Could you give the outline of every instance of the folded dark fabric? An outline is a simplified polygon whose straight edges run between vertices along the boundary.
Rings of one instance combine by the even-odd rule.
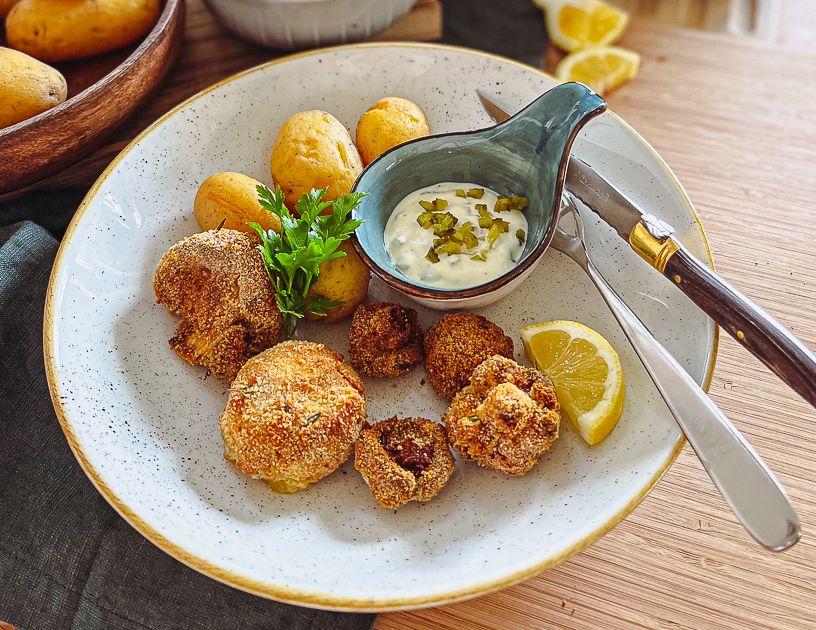
[[[279,603],[239,591],[192,570],[161,551],[125,522],[94,488],[75,459],[62,432],[49,395],[42,354],[43,311],[48,280],[59,243],[41,226],[25,222],[0,227],[0,472],[0,620],[23,630],[171,629],[356,630],[371,628],[376,615],[327,612]]]
[[[542,11],[530,0],[441,0],[443,8],[443,43],[467,47],[482,50],[507,57],[541,68],[548,45],[548,39]]]

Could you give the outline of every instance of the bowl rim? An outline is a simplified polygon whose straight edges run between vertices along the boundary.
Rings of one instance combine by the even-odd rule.
[[[385,269],[370,256],[358,238],[356,229],[351,236],[351,241],[356,252],[370,270],[386,283],[409,297],[442,302],[474,298],[494,293],[532,270],[549,247],[555,232],[561,201],[561,194],[555,194],[551,209],[551,220],[546,232],[534,249],[514,267],[490,281],[469,287],[452,289],[439,288],[425,285],[397,275]],[[385,159],[391,154],[409,145],[432,138],[443,138],[473,135],[506,125],[525,112],[538,100],[540,96],[523,107],[505,121],[479,129],[458,131],[435,134],[412,139],[395,146],[379,155],[367,165],[356,179],[350,192],[366,192],[358,190],[358,186],[367,172],[372,166]],[[563,191],[566,172],[573,142],[585,124],[607,110],[607,104],[603,101],[600,106],[586,114],[580,123],[574,127],[567,141],[567,149],[561,155],[556,180],[556,190]],[[358,216],[356,207],[352,212],[352,218],[363,218]]]
[[[0,129],[0,140],[5,136],[10,136],[15,132],[40,123],[49,121],[53,118],[57,118],[64,112],[80,102],[102,94],[110,81],[126,72],[148,50],[158,41],[170,24],[175,14],[183,5],[185,0],[162,0],[164,5],[156,23],[134,51],[123,61],[112,70],[87,88],[56,106],[29,118],[4,128]]]

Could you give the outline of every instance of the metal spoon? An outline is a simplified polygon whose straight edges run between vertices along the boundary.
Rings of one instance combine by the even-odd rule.
[[[565,191],[557,228],[550,246],[571,258],[582,267],[597,288],[629,340],[681,429],[720,492],[740,522],[756,541],[773,551],[782,551],[796,543],[801,535],[800,521],[781,485],[759,456],[700,387],[674,358],[653,336],[638,318],[609,285],[589,258],[583,238],[583,222],[571,194]]]

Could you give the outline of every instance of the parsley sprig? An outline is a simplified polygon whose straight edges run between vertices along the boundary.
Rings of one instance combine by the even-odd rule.
[[[322,200],[328,188],[318,190],[312,189],[310,193],[302,195],[296,206],[299,218],[293,215],[284,204],[284,194],[278,186],[274,194],[266,186],[258,186],[259,202],[264,209],[280,217],[281,235],[271,230],[265,231],[256,223],[248,224],[259,233],[262,242],[259,246],[267,273],[275,289],[277,304],[283,315],[283,330],[285,339],[291,339],[297,328],[298,322],[307,313],[325,315],[327,309],[343,305],[343,301],[333,300],[317,295],[307,296],[308,292],[318,279],[320,265],[327,261],[346,256],[338,248],[365,220],[348,219],[349,214],[360,202],[365,193],[351,193],[331,202]],[[332,206],[332,213],[321,215],[320,212]]]

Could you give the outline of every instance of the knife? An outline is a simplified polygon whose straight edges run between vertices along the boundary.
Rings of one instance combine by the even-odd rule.
[[[611,226],[623,240],[627,241],[636,253],[669,279],[712,319],[739,343],[758,358],[782,380],[809,403],[816,408],[816,356],[798,339],[764,310],[746,297],[693,255],[676,237],[671,225],[642,209],[589,164],[574,156],[570,156],[565,181],[565,188]],[[500,123],[512,117],[481,92],[476,90],[482,104],[495,123]]]

